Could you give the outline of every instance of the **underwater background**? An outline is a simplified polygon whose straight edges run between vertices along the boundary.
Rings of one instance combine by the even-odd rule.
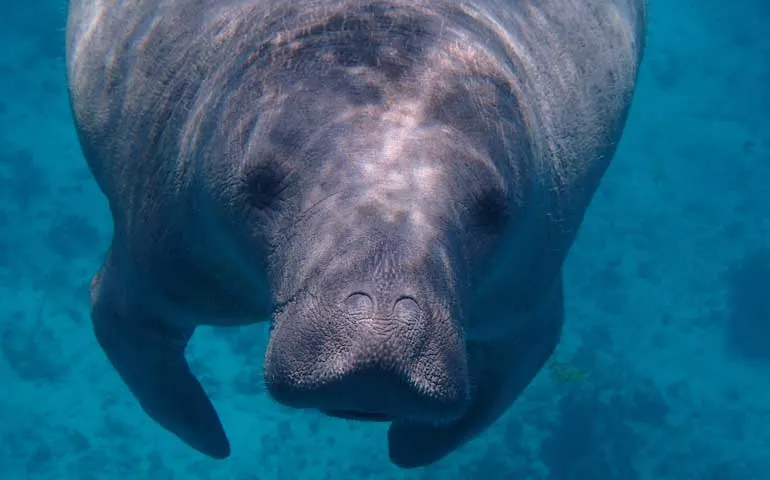
[[[267,397],[260,374],[268,327],[261,325],[232,330],[198,329],[187,355],[214,401],[234,449],[228,461],[207,460],[147,418],[114,372],[94,339],[88,316],[88,284],[111,239],[108,207],[87,169],[75,135],[65,88],[64,53],[64,0],[1,0],[0,46],[0,479],[175,479],[238,480],[309,479],[724,480],[770,480],[770,28],[770,3],[766,0],[650,0],[648,45],[635,101],[619,151],[595,199],[565,267],[567,314],[564,338],[554,357],[507,414],[482,436],[433,467],[403,472],[388,462],[384,425],[357,424],[282,408]]]

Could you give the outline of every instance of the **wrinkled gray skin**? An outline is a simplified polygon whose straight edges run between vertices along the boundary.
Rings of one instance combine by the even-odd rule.
[[[231,448],[214,408],[183,358],[185,347],[197,325],[234,326],[270,320],[272,327],[264,365],[268,391],[278,402],[292,407],[317,409],[338,417],[392,422],[388,436],[391,461],[405,468],[431,464],[480,433],[506,410],[544,364],[558,342],[563,319],[561,267],[592,196],[616,149],[631,101],[644,42],[644,0],[298,0],[70,0],[67,39],[68,78],[78,134],[93,175],[110,202],[115,237],[92,287],[92,325],[104,352],[149,416],[197,450],[216,458],[227,457]]]

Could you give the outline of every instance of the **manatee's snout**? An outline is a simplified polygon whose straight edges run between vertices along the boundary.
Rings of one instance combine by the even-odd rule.
[[[288,406],[319,409],[330,415],[344,418],[387,421],[404,420],[433,424],[453,421],[464,412],[469,402],[469,382],[463,341],[449,305],[428,289],[391,286],[383,287],[371,282],[346,283],[343,288],[334,288],[338,281],[331,281],[326,289],[302,294],[275,318],[266,359],[266,379],[269,391],[276,400]]]

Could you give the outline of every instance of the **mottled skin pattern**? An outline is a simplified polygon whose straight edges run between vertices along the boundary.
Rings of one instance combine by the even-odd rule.
[[[561,267],[596,188],[616,149],[631,101],[644,42],[645,8],[643,0],[70,0],[67,39],[68,77],[75,120],[85,156],[112,209],[115,238],[91,289],[94,332],[110,361],[150,417],[193,447],[215,458],[227,457],[231,449],[215,410],[184,359],[184,347],[198,325],[237,325],[270,320],[272,328],[265,360],[265,377],[270,395],[287,406],[318,409],[336,417],[392,421],[388,436],[391,460],[404,468],[431,464],[480,433],[504,412],[538,372],[557,344],[563,320]]]

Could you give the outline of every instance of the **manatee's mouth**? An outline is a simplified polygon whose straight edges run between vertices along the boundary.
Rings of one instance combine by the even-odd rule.
[[[396,418],[385,414],[369,412],[364,412],[352,410],[325,410],[324,413],[329,416],[342,419],[359,421],[376,422],[393,422]]]

